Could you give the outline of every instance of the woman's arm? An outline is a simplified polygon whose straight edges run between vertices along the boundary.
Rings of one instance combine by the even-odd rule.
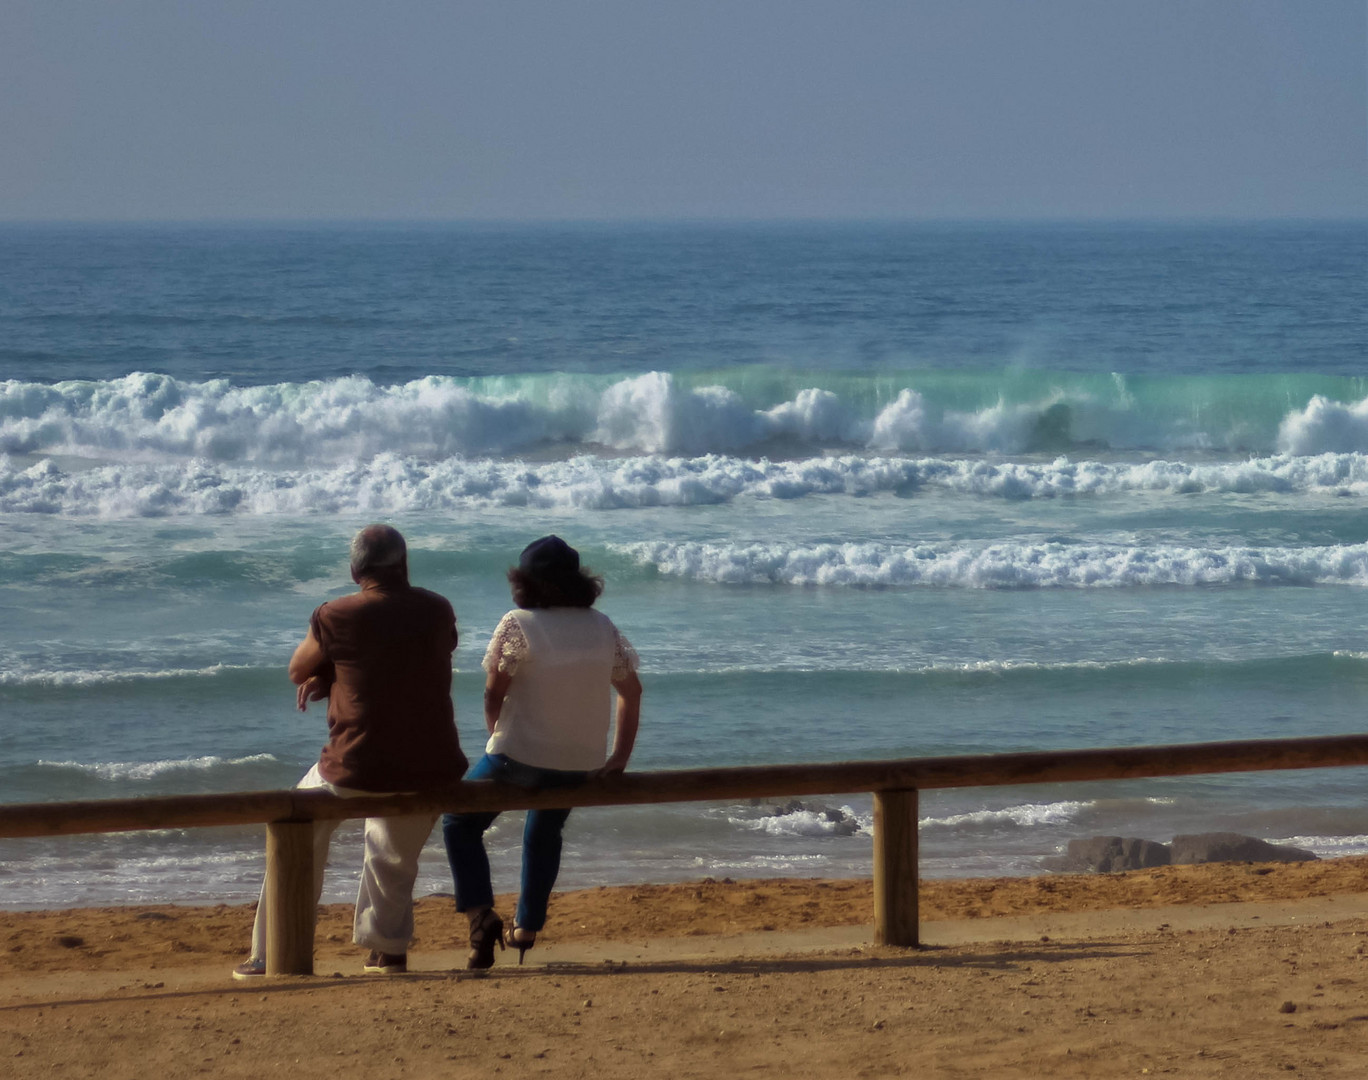
[[[487,674],[484,696],[484,718],[488,732],[493,735],[501,710],[502,704],[512,683],[513,675],[495,669]]]
[[[612,683],[618,695],[615,725],[613,750],[605,765],[594,773],[597,778],[624,772],[632,753],[639,727],[642,686],[636,673],[630,670],[626,676]]]

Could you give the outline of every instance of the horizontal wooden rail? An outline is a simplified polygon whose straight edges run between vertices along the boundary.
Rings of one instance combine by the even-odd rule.
[[[1127,779],[1185,775],[1368,765],[1368,734],[1309,738],[939,757],[889,761],[767,766],[632,773],[575,787],[536,792],[486,781],[456,783],[448,788],[407,794],[341,798],[322,791],[271,791],[56,803],[0,804],[0,838],[41,837],[88,833],[257,824],[267,824],[267,864],[264,897],[270,915],[265,960],[267,975],[312,974],[314,918],[312,821],[451,811],[500,811],[567,806],[580,807],[823,795],[868,791],[874,793],[874,840],[875,940],[882,945],[918,945],[918,872],[917,813],[919,790]]]
[[[339,798],[326,792],[292,790],[42,803],[0,803],[0,838],[12,838],[337,819],[449,811],[496,811],[842,794],[846,793],[1017,785],[1368,765],[1368,734],[1323,737],[956,756],[877,761],[634,772],[574,788],[538,792],[484,781],[459,783],[448,788],[401,795]]]

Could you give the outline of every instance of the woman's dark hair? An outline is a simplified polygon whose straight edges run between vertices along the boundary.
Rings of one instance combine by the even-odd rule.
[[[603,579],[580,565],[578,552],[558,537],[551,535],[536,540],[522,551],[518,567],[509,568],[508,575],[514,601],[519,607],[527,609],[562,607],[591,608],[604,589]]]
[[[591,608],[604,589],[603,579],[590,573],[586,568],[574,571],[572,575],[556,580],[551,580],[533,576],[514,566],[507,572],[514,602],[519,608],[530,609],[561,607]]]

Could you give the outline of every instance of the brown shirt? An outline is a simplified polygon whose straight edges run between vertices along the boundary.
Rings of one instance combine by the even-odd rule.
[[[379,586],[369,583],[360,591],[323,604],[312,614],[311,629],[335,675],[328,703],[329,741],[320,755],[320,771],[325,779],[340,786],[375,792],[410,791],[453,783],[463,775],[467,762],[459,746],[451,695],[451,659],[457,640],[455,614],[448,600],[428,590],[407,586]]]

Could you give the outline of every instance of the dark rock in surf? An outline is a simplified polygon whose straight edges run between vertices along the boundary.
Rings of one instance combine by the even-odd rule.
[[[1215,862],[1296,862],[1317,860],[1318,856],[1307,850],[1285,845],[1277,845],[1257,838],[1228,832],[1175,836],[1171,844],[1172,862],[1176,864],[1197,864]]]
[[[1060,861],[1062,869],[1101,873],[1118,872],[1170,865],[1170,852],[1167,846],[1150,840],[1115,836],[1096,836],[1069,841],[1066,857]]]

